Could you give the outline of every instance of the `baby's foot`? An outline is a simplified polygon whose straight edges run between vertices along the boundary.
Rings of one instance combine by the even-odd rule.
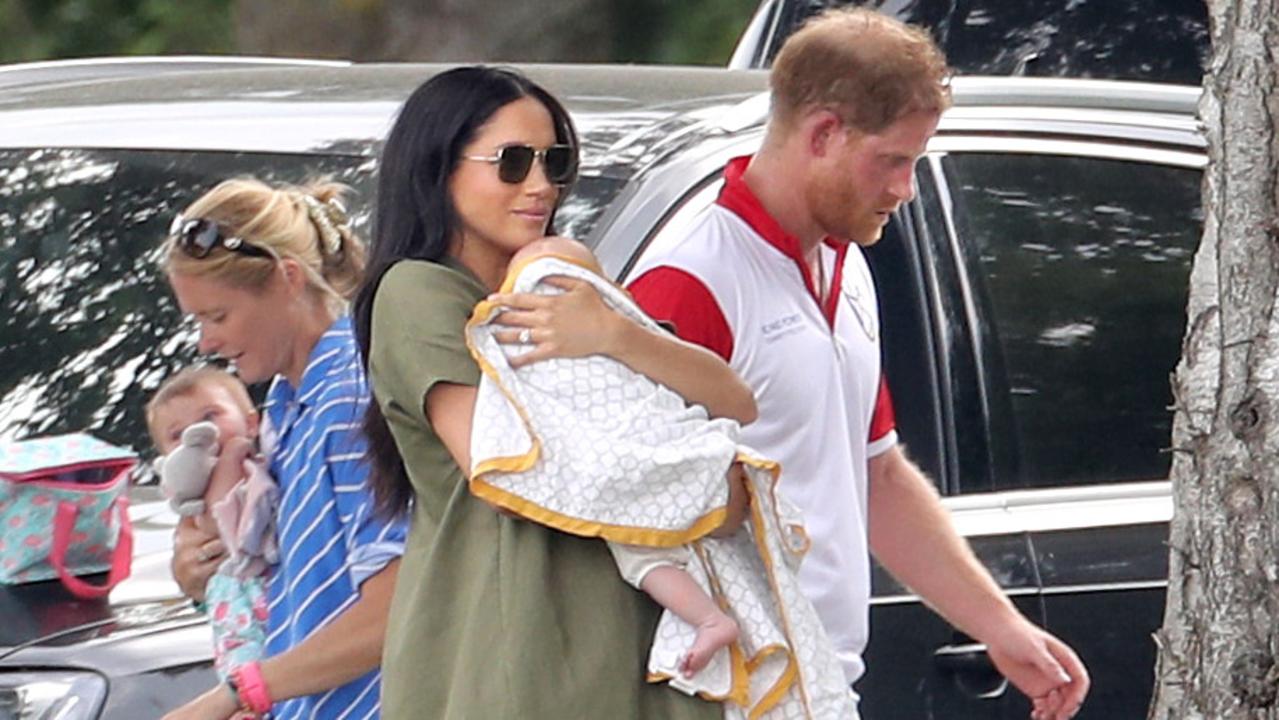
[[[717,651],[727,646],[738,638],[739,630],[737,623],[723,612],[717,612],[698,626],[694,642],[680,664],[680,670],[685,678],[690,678],[704,668]]]

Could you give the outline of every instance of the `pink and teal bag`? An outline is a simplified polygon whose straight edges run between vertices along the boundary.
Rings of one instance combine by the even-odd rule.
[[[127,489],[130,472],[137,460],[133,452],[104,442],[86,434],[72,434],[15,442],[0,442],[0,584],[19,584],[58,578],[70,592],[80,598],[101,598],[129,575],[132,557],[132,530],[128,515]],[[93,585],[76,576],[109,572],[104,585]]]

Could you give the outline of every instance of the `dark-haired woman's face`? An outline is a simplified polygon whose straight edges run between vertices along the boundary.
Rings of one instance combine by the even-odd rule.
[[[545,106],[533,98],[525,97],[509,103],[496,111],[466,147],[449,183],[451,198],[459,221],[451,252],[474,270],[482,274],[493,267],[475,267],[474,263],[486,265],[503,264],[515,251],[544,235],[559,195],[559,188],[548,180],[542,160],[536,160],[521,182],[507,183],[500,178],[497,164],[469,158],[496,157],[503,147],[522,144],[541,151],[557,142],[552,116]]]

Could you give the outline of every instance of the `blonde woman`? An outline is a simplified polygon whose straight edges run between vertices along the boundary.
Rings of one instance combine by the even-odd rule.
[[[282,719],[309,717],[375,717],[379,714],[380,660],[386,616],[405,536],[403,525],[375,518],[365,486],[364,443],[358,427],[368,395],[345,303],[364,271],[365,248],[351,231],[340,203],[341,185],[322,183],[304,187],[273,187],[249,178],[225,181],[194,202],[175,219],[163,255],[167,277],[182,311],[193,317],[200,330],[199,351],[232,361],[245,383],[271,381],[264,408],[264,452],[282,493],[277,517],[281,562],[269,572],[266,659],[235,668],[228,683],[211,689],[166,717],[224,719],[242,711]],[[177,530],[173,571],[180,585],[195,599],[226,551],[215,535],[188,522]]]

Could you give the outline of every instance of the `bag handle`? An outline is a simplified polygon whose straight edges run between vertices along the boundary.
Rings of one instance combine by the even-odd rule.
[[[126,497],[122,495],[115,500],[114,504],[119,517],[119,534],[106,583],[100,586],[95,586],[72,575],[66,568],[66,557],[79,508],[75,503],[60,501],[55,514],[53,543],[50,560],[64,587],[78,598],[91,599],[104,597],[118,584],[130,575],[133,545],[132,527],[128,512],[128,503]]]

